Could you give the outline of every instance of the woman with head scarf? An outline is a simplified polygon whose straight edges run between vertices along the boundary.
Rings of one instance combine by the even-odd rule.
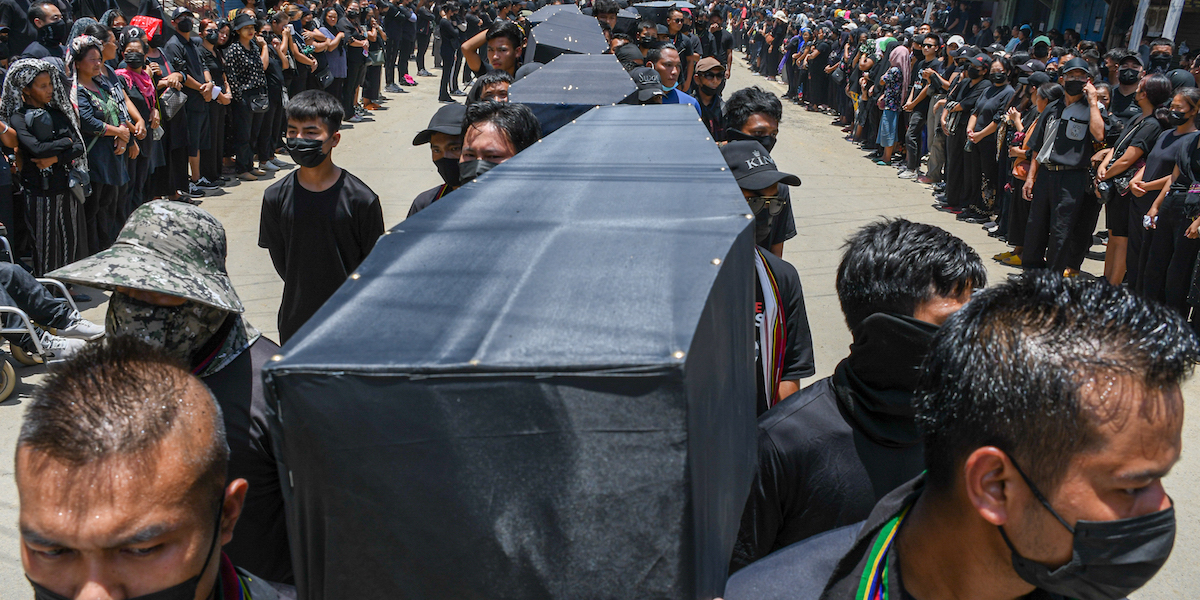
[[[107,42],[90,35],[81,35],[71,41],[67,59],[68,70],[79,115],[79,125],[87,146],[91,191],[84,205],[89,256],[111,245],[124,222],[125,211],[123,191],[129,182],[127,166],[127,151],[133,152],[136,148],[136,135],[128,111],[123,85],[109,78],[104,60]],[[102,31],[111,38],[111,32]]]
[[[878,102],[881,113],[877,142],[882,149],[882,157],[875,162],[880,165],[890,165],[891,157],[899,142],[898,131],[902,94],[909,84],[911,64],[909,49],[894,39],[888,43],[886,54],[888,67],[880,81],[882,92]]]
[[[85,256],[86,242],[82,208],[88,168],[77,116],[67,88],[52,63],[33,58],[16,61],[9,66],[0,101],[0,119],[16,130],[25,198],[26,227],[32,232],[33,242],[34,273],[39,276]]]

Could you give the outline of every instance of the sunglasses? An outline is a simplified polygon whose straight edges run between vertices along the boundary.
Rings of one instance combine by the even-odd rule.
[[[933,44],[922,44],[922,47],[925,48],[929,48],[934,49],[932,48],[937,48],[937,46]]]
[[[759,214],[765,207],[771,216],[775,216],[779,215],[787,202],[786,200],[781,200],[777,194],[773,196],[753,196],[746,198],[748,204],[753,214]]]
[[[673,23],[683,23],[683,19],[671,19],[670,21]]]
[[[713,80],[722,78],[722,73],[712,72],[700,72],[695,75],[700,78]]]

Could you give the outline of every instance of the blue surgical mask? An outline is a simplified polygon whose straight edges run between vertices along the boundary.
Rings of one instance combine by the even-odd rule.
[[[664,93],[668,93],[671,91],[676,89],[678,84],[676,84],[670,87],[662,86]]]

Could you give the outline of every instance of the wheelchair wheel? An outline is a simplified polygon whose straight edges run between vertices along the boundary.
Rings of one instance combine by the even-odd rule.
[[[13,367],[7,360],[0,358],[0,362],[4,362],[0,370],[0,401],[6,400],[14,391],[17,381],[17,376]]]
[[[44,362],[43,358],[39,355],[25,352],[18,344],[10,343],[9,346],[12,357],[18,362],[25,366],[33,366],[41,364]]]

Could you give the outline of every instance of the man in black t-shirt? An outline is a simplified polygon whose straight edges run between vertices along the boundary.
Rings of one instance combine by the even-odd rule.
[[[796,176],[778,171],[771,156],[759,142],[751,140],[731,141],[722,148],[722,153],[756,219],[756,303],[755,307],[757,396],[756,413],[761,415],[777,403],[798,390],[800,379],[815,374],[811,336],[799,276],[794,267],[765,249],[762,244],[769,238],[771,220],[779,215],[786,200],[778,196],[782,184],[799,185],[801,181]]]
[[[725,69],[714,57],[704,57],[697,63],[695,76],[696,82],[696,98],[700,105],[701,118],[714,140],[722,140],[724,136],[724,123],[723,104],[720,89],[724,82],[725,76]]]
[[[756,86],[735,91],[725,103],[725,140],[753,140],[758,142],[769,152],[774,148],[779,132],[779,124],[782,117],[782,103],[776,95]],[[782,212],[771,221],[769,236],[761,245],[777,256],[782,257],[784,242],[796,236],[796,231],[789,188],[782,184],[778,192],[782,202]]]
[[[1143,74],[1143,67],[1140,56],[1134,52],[1130,52],[1120,58],[1118,65],[1118,84],[1111,92],[1111,103],[1109,113],[1118,118],[1126,125],[1140,114],[1141,110],[1136,101],[1136,95],[1139,82]]]
[[[922,129],[927,129],[927,120],[929,111],[930,97],[939,93],[941,88],[930,83],[933,73],[942,70],[942,61],[938,56],[940,49],[940,40],[937,35],[929,34],[920,41],[920,47],[923,54],[922,58],[912,70],[913,75],[913,83],[902,109],[910,113],[909,124],[905,139],[906,147],[907,169],[898,175],[902,178],[916,178],[922,157],[920,138]],[[922,183],[932,183],[927,176]]]
[[[724,28],[724,15],[718,11],[714,11],[709,17],[707,44],[705,44],[706,38],[702,36],[701,40],[705,50],[705,56],[711,56],[717,59],[726,69],[727,75],[731,64],[732,58],[733,40],[732,35]]]
[[[443,106],[435,113],[426,129],[421,131],[413,138],[413,146],[429,143],[433,162],[444,183],[418,195],[410,206],[407,217],[411,217],[460,186],[459,162],[463,140],[463,132],[466,110],[465,106],[455,103]]]
[[[291,99],[288,105],[287,149],[300,169],[265,190],[260,222],[259,246],[269,250],[274,267],[285,283],[278,319],[280,339],[283,344],[319,309],[366,257],[384,231],[382,211],[378,196],[359,179],[333,164],[330,153],[340,140],[339,130],[344,112],[338,100],[322,90],[308,90]]]

